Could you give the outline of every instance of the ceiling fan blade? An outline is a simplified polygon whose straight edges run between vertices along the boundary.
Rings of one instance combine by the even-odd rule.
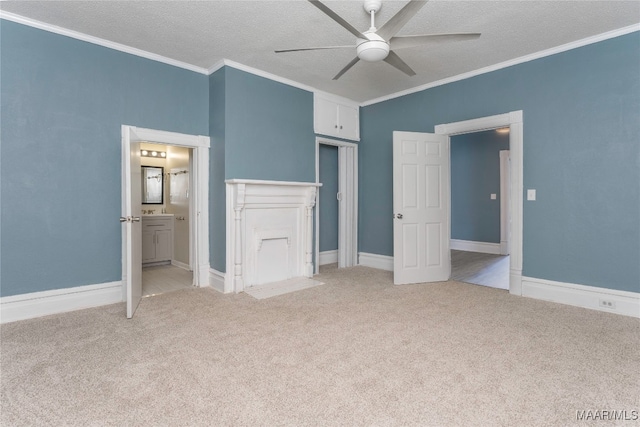
[[[338,79],[351,68],[361,59],[359,57],[355,57],[352,61],[343,68],[332,80],[336,80]]]
[[[354,45],[350,45],[348,46],[333,46],[317,47],[303,48],[291,49],[275,50],[275,53],[282,53],[291,52],[304,51],[317,50],[336,49],[347,48],[354,49]]]
[[[322,11],[347,30],[357,37],[364,39],[368,38],[342,18],[332,10],[318,0],[307,0],[312,4]]]
[[[409,76],[413,76],[417,74],[393,51],[390,51],[388,55],[384,60],[386,62],[401,71]]]
[[[411,0],[407,4],[379,29],[376,33],[384,39],[388,40],[397,34],[404,25],[425,5],[427,0]]]
[[[397,36],[393,37],[389,40],[390,48],[395,50],[400,49],[431,44],[438,44],[450,42],[473,40],[478,38],[482,35],[479,33],[460,33],[458,34],[433,34],[425,35],[403,36]]]

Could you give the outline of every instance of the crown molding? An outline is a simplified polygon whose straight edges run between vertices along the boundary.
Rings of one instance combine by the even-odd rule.
[[[207,75],[208,71],[207,69],[146,51],[103,39],[60,27],[8,12],[0,11],[0,18],[64,36],[87,42],[148,59]]]
[[[274,81],[310,92],[327,96],[341,98],[348,102],[364,107],[465,79],[556,54],[609,39],[632,33],[640,30],[640,23],[603,33],[503,62],[401,91],[359,103],[339,95],[319,90],[311,86],[252,67],[227,59],[222,59],[208,68],[200,67],[153,53],[121,44],[60,27],[8,12],[0,10],[0,18],[94,44],[199,73],[209,76],[223,67],[227,66]]]
[[[359,103],[350,99],[333,93],[325,92],[311,86],[286,78],[249,66],[228,59],[224,59],[219,61],[210,68],[208,70],[208,74],[211,75],[220,69],[225,66],[249,73],[261,77],[303,90],[324,96],[331,99],[348,104],[359,106]]]
[[[98,45],[115,50],[163,63],[192,71],[209,76],[224,66],[227,66],[294,87],[310,92],[336,96],[339,95],[329,94],[307,85],[227,59],[222,59],[207,69],[139,49],[82,33],[39,21],[12,13],[0,10],[0,19],[3,19],[64,36]],[[354,101],[343,98],[353,103]]]
[[[596,35],[541,51],[489,66],[419,86],[360,103],[361,107],[368,106],[428,89],[480,75],[534,60],[560,53],[613,38],[632,33],[640,30],[640,23]]]
[[[316,89],[308,85],[297,82],[293,80],[276,75],[253,67],[249,66],[227,59],[223,59],[223,65],[268,79],[274,81],[310,92],[320,92]],[[220,64],[219,62],[211,68],[214,69]]]
[[[210,75],[214,73],[225,66],[225,60],[223,59],[215,63],[212,67],[208,68],[207,73],[207,75]]]

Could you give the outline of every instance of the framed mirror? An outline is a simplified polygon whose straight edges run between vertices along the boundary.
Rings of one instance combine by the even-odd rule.
[[[142,204],[163,204],[164,184],[164,167],[142,166]]]

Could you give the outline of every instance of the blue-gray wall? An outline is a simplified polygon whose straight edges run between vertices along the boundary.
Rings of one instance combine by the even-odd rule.
[[[393,255],[392,216],[392,130],[433,132],[435,125],[522,110],[524,115],[524,188],[537,188],[537,202],[524,201],[523,272],[524,276],[638,292],[640,287],[640,81],[640,32],[631,34],[365,107],[361,111],[361,135],[359,172],[360,192],[360,251],[384,255]]]
[[[313,127],[313,94],[303,90],[235,69],[226,67],[226,132],[225,145],[226,165],[225,178],[275,180],[288,181],[315,182],[315,137]]]
[[[462,240],[479,242],[500,243],[500,164],[499,151],[509,149],[509,135],[491,130],[454,136],[450,139],[451,183],[451,238]],[[492,193],[496,194],[496,200],[489,198]]]
[[[315,136],[313,132],[313,94],[309,92],[229,67],[224,67],[211,75],[209,79],[209,105],[211,145],[210,209],[210,266],[223,273],[226,269],[225,236],[225,179],[250,179],[315,182]]]
[[[224,67],[209,76],[209,133],[211,146],[210,151],[209,202],[209,229],[210,267],[221,272],[225,272],[226,266],[226,198],[225,175],[225,161],[226,101],[225,77],[227,68]]]
[[[210,190],[212,267],[224,272],[224,177],[304,181],[314,181],[313,94],[227,67],[210,77],[0,19],[0,129],[1,227],[0,296],[121,280],[120,178],[121,174],[120,125],[125,124],[212,137]],[[434,125],[524,109],[524,187],[538,189],[538,201],[524,203],[524,275],[636,292],[640,290],[640,95],[640,35],[635,33],[363,108],[361,112],[360,177],[360,251],[392,256],[392,165],[391,134],[393,130],[432,131]]]
[[[118,220],[121,212],[121,124],[193,134],[208,134],[208,85],[206,76],[117,51],[0,19],[0,58],[1,140],[0,189],[2,198],[0,295],[5,296],[121,280],[121,225]]]
[[[319,222],[320,226],[319,247],[320,252],[338,250],[338,218],[339,212],[338,201],[336,196],[338,191],[338,147],[321,144],[319,147],[319,177],[320,181],[323,185],[319,191],[319,197],[320,201],[319,210]]]

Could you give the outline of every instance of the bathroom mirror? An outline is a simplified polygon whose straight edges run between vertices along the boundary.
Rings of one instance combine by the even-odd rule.
[[[142,166],[142,204],[163,204],[163,200],[164,168],[162,167]]]

